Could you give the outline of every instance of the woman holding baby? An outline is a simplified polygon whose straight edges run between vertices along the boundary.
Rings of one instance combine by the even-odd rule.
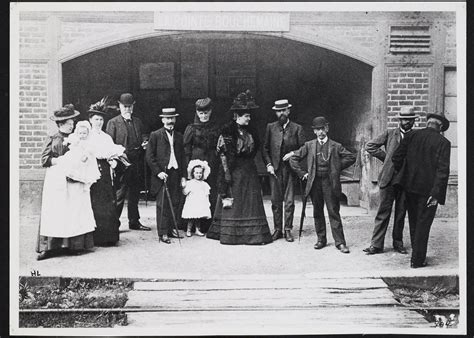
[[[82,183],[80,177],[72,178],[67,176],[71,168],[65,157],[70,148],[67,140],[74,128],[74,119],[78,117],[80,113],[74,109],[73,105],[69,104],[56,111],[51,118],[57,124],[58,132],[47,139],[41,158],[42,166],[46,168],[43,190],[41,215],[36,252],[40,253],[36,259],[40,260],[60,254],[76,254],[92,248],[94,244],[93,235],[96,226],[91,206],[90,194],[91,178],[91,173],[84,175]],[[89,156],[84,158],[82,153],[79,158],[85,169],[89,162],[96,159]],[[76,153],[83,152],[78,147]],[[83,170],[79,175],[86,174]]]

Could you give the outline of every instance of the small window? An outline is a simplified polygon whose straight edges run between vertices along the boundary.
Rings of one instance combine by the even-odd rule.
[[[428,26],[392,26],[390,34],[390,53],[394,54],[413,53],[430,53],[430,49],[431,39],[429,28]]]

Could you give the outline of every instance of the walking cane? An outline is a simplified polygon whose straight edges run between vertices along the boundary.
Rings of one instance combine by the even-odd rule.
[[[177,237],[180,245],[181,247],[181,240],[180,242],[179,232],[175,215],[171,198],[167,185],[166,181],[164,181],[164,186],[167,198],[169,203],[172,216],[176,232],[177,232]]]
[[[149,192],[147,178],[148,178],[147,167],[147,163],[145,159],[144,162],[144,177],[145,195],[145,205],[147,208],[148,196]]]
[[[305,216],[305,212],[307,200],[307,197],[305,193],[305,185],[303,185],[303,181],[301,179],[300,181],[300,185],[302,200],[303,202],[302,207],[302,211],[300,220],[299,237],[299,243],[300,241],[303,229],[303,225]]]

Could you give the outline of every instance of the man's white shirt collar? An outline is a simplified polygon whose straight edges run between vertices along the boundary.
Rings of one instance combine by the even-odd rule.
[[[286,123],[283,125],[283,129],[285,129],[289,123],[290,122],[289,118]]]
[[[322,140],[318,139],[318,142],[322,145],[323,145],[328,141],[328,137],[327,136]]]

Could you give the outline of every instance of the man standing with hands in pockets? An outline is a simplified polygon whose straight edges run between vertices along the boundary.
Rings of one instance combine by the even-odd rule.
[[[295,150],[299,149],[305,142],[303,130],[302,126],[289,120],[290,108],[293,106],[285,99],[275,101],[273,108],[278,120],[275,122],[267,124],[263,149],[263,158],[270,176],[271,197],[274,226],[275,231],[272,236],[273,241],[283,237],[283,202],[285,217],[284,235],[287,242],[293,242],[294,240],[291,233],[294,213],[294,186],[296,178],[289,164],[289,160]]]

